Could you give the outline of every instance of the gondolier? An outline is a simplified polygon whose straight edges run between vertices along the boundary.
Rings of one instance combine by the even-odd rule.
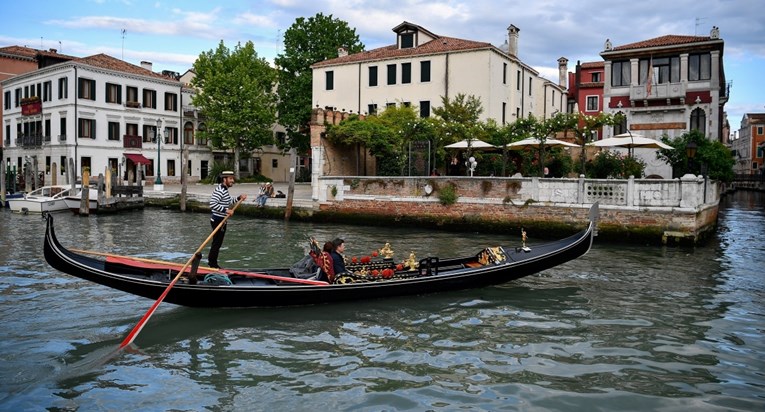
[[[234,172],[230,171],[225,171],[221,173],[221,182],[215,188],[210,199],[211,217],[210,222],[213,230],[228,216],[233,215],[234,211],[230,208],[234,202],[228,190],[235,182]],[[227,223],[226,222],[214,236],[208,257],[208,265],[213,268],[220,268],[218,261],[219,250],[222,245],[225,235]],[[240,194],[235,201],[245,200],[247,196],[246,194]]]

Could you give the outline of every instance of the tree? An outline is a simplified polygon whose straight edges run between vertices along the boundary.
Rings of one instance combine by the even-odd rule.
[[[480,99],[472,95],[468,96],[460,93],[450,100],[448,96],[441,96],[442,106],[433,109],[433,114],[442,120],[441,126],[439,131],[441,136],[440,143],[446,145],[468,139],[477,139],[482,130],[479,127],[479,118],[483,110]],[[473,150],[469,145],[464,154],[465,160],[471,156]]]
[[[622,121],[623,114],[608,114],[601,112],[596,116],[586,115],[582,113],[574,113],[560,114],[555,117],[560,117],[559,123],[556,132],[571,131],[575,134],[575,142],[581,146],[581,154],[580,158],[581,164],[581,168],[580,173],[585,174],[586,154],[586,144],[591,141],[595,132],[605,126],[617,124]]]
[[[198,90],[191,102],[205,115],[207,129],[198,131],[201,137],[209,139],[215,148],[232,149],[234,153],[234,165],[238,165],[240,153],[249,153],[261,146],[274,143],[272,128],[276,121],[276,97],[273,91],[276,78],[276,74],[265,59],[259,58],[252,42],[247,42],[243,47],[239,42],[232,52],[221,40],[217,49],[202,53],[192,67],[196,75],[191,84]],[[238,166],[234,170],[238,177]]]
[[[342,47],[349,53],[357,53],[363,51],[364,47],[355,31],[344,21],[318,13],[313,17],[307,18],[299,17],[286,31],[284,37],[284,53],[277,56],[275,62],[278,68],[278,84],[277,93],[279,98],[278,105],[279,121],[287,130],[289,146],[304,152],[309,149],[309,124],[312,106],[312,70],[310,66],[318,62],[338,57],[338,48]]]
[[[735,162],[731,150],[720,142],[707,139],[699,130],[693,130],[671,140],[668,136],[662,137],[662,141],[673,147],[673,149],[660,149],[657,153],[657,158],[667,161],[672,166],[674,178],[686,173],[709,176],[711,179],[726,182],[732,181],[734,176],[733,169]],[[692,141],[696,146],[696,152],[693,159],[689,159],[687,148]]]

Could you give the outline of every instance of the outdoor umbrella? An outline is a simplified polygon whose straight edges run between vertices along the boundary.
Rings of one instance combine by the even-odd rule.
[[[666,149],[672,149],[674,148],[660,141],[648,138],[642,135],[623,133],[610,138],[608,138],[590,143],[592,146],[601,147],[610,147],[641,148]]]
[[[507,147],[514,150],[519,150],[527,148],[538,148],[541,144],[540,138],[528,138],[519,141],[508,144]],[[551,138],[549,138],[544,140],[544,146],[552,148],[557,147],[579,147],[578,145],[564,141]]]
[[[444,146],[445,148],[450,149],[468,149],[468,140],[470,143],[470,149],[481,149],[496,148],[496,146],[490,144],[485,142],[478,139],[466,139],[461,141],[451,144]]]

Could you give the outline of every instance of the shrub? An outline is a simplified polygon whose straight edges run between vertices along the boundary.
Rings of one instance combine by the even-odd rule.
[[[456,188],[453,184],[448,184],[441,188],[438,193],[439,202],[443,205],[446,206],[456,203],[459,196],[457,195]]]

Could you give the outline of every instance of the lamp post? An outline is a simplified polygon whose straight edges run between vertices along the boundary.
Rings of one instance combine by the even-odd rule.
[[[154,183],[155,187],[154,190],[163,190],[163,186],[161,178],[161,161],[160,157],[161,153],[161,143],[162,135],[161,131],[162,123],[162,119],[157,119],[156,125],[155,136],[156,141],[157,145],[157,157],[156,178]]]
[[[695,165],[694,160],[696,154],[697,148],[697,146],[695,142],[691,141],[686,145],[686,153],[688,160],[688,166],[687,164],[688,172],[690,173],[692,172]],[[695,174],[695,172],[692,173]]]

